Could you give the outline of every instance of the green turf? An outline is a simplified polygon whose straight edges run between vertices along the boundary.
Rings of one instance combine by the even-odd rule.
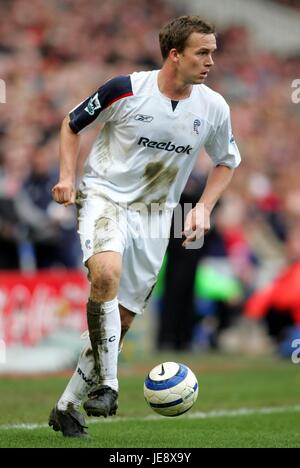
[[[89,425],[90,438],[83,440],[74,440],[66,439],[48,428],[24,429],[8,428],[13,424],[32,423],[47,424],[48,413],[64,387],[68,377],[1,378],[0,389],[1,410],[0,415],[0,447],[106,447],[110,448],[141,447],[167,448],[186,447],[300,447],[300,412],[291,410],[294,405],[300,405],[300,366],[271,357],[250,358],[227,356],[194,354],[190,355],[158,355],[136,358],[134,363],[122,362],[120,373],[120,406],[117,419],[100,420]],[[144,377],[149,369],[156,364],[170,359],[185,363],[191,367],[197,375],[199,382],[199,397],[191,411],[185,416],[173,418],[146,419],[155,414],[145,405],[142,389]],[[208,412],[224,410],[238,410],[242,408],[258,409],[265,408],[288,407],[277,413],[263,414],[215,416],[203,419],[199,418],[192,419],[188,417],[196,412]]]

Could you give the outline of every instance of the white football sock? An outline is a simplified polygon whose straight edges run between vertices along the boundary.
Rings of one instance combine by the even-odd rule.
[[[100,384],[106,384],[118,392],[117,367],[118,355],[121,350],[119,350],[119,345],[121,330],[121,324],[117,298],[113,300],[101,304],[105,312],[104,319],[101,324],[102,329],[100,334],[103,336],[104,346],[99,350],[101,370],[101,380]],[[66,410],[69,403],[72,403],[75,407],[79,407],[83,399],[98,385],[98,381],[94,366],[94,359],[90,339],[88,339],[80,354],[78,363],[76,369],[58,403],[57,406],[59,410]]]
[[[83,400],[87,395],[97,384],[97,377],[94,368],[94,359],[90,341],[88,338],[88,342],[84,346],[80,354],[77,366],[75,371],[61,397],[57,404],[58,410],[66,410],[69,403],[71,402],[74,406],[78,408]]]
[[[99,383],[107,385],[118,392],[117,366],[118,361],[120,334],[121,336],[121,323],[117,297],[114,299],[107,302],[103,302],[101,305],[104,312],[101,322],[101,332],[102,344],[98,348],[100,361],[101,377]]]

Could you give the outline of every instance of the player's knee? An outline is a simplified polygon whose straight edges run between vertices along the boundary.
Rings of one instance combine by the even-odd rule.
[[[92,292],[96,299],[102,301],[108,301],[113,299],[117,294],[120,276],[120,272],[113,266],[108,267],[104,267],[100,270],[92,271],[90,277],[91,275]]]

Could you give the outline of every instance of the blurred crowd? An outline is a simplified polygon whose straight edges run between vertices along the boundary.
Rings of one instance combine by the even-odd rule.
[[[113,75],[161,67],[161,60],[158,42],[158,30],[168,19],[186,12],[176,10],[162,0],[109,0],[105,2],[78,0],[30,0],[2,0],[0,4],[0,17],[5,18],[0,24],[0,78],[5,81],[7,89],[6,104],[0,104],[0,268],[46,268],[54,266],[76,267],[80,265],[81,255],[77,237],[73,210],[55,205],[51,202],[50,189],[57,177],[58,165],[58,135],[61,122],[66,113]],[[254,47],[250,33],[245,27],[234,25],[218,33],[218,50],[215,56],[215,65],[207,84],[224,96],[230,104],[235,135],[242,155],[242,163],[214,218],[214,228],[222,239],[226,259],[243,288],[243,300],[258,288],[275,278],[283,267],[300,260],[300,251],[286,251],[290,231],[295,232],[300,224],[300,154],[300,105],[292,102],[292,81],[300,77],[300,45],[298,55],[283,57]],[[83,137],[78,174],[94,136],[92,132]],[[210,161],[203,155],[193,173],[203,176],[209,169]],[[298,2],[285,2],[297,6]],[[209,255],[215,255],[213,247]]]
[[[285,6],[291,7],[296,9],[300,9],[300,1],[298,0],[272,0],[274,1],[281,4]]]
[[[127,73],[139,69],[158,68],[160,63],[157,32],[161,25],[174,15],[174,11],[160,0],[146,1],[106,1],[92,0],[87,3],[83,0],[34,0],[29,3],[23,0],[0,2],[0,17],[6,20],[0,22],[0,78],[5,81],[7,91],[6,104],[1,104],[0,125],[0,268],[39,267],[61,266],[72,267],[80,265],[81,255],[75,231],[72,208],[62,210],[51,201],[51,187],[57,178],[58,162],[58,136],[61,123],[66,113],[109,78],[117,74]],[[79,175],[93,137],[92,133],[82,141]],[[20,214],[31,213],[30,201],[35,207],[36,218],[29,220],[27,215],[20,218]],[[20,210],[16,204],[17,199],[27,199],[27,210]],[[34,247],[28,252],[28,238]]]

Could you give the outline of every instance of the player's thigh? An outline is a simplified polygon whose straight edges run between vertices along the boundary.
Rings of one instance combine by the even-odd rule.
[[[123,227],[126,221],[122,212],[115,204],[99,196],[84,200],[78,210],[78,233],[80,238],[83,255],[83,263],[87,265],[90,258],[94,257],[96,254],[112,252],[122,254],[126,243],[126,233]],[[99,260],[89,262],[91,268],[96,269],[96,273],[99,273],[99,263],[104,266],[108,263],[113,263],[113,265],[118,262],[111,259],[109,254],[103,261]]]
[[[123,268],[118,293],[119,303],[128,310],[137,314],[141,314],[144,310],[149,300],[155,286],[157,279],[164,257],[168,243],[168,239],[161,239],[151,240],[142,241],[143,247],[141,249],[141,241],[138,246],[136,243],[131,244],[124,252],[123,259]]]
[[[123,267],[118,295],[120,304],[134,313],[141,314],[145,308],[155,286],[157,279],[165,254],[169,240],[169,235],[172,216],[172,211],[161,212],[153,213],[149,216],[145,216],[145,213],[128,215],[128,221],[130,228],[138,232],[139,236],[131,235],[132,242],[125,249],[123,255]]]

